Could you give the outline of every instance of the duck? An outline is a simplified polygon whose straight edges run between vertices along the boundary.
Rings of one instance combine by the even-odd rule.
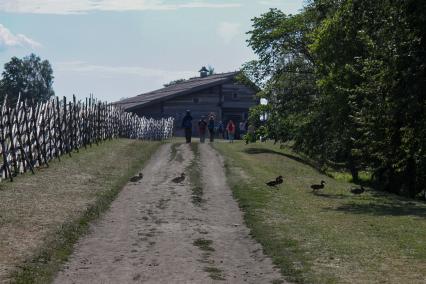
[[[315,191],[319,190],[324,188],[326,183],[325,181],[321,180],[321,184],[315,184],[311,185],[312,190]]]
[[[361,187],[359,188],[353,188],[349,191],[353,194],[355,194],[358,195],[364,193],[365,189],[361,184]]]
[[[181,173],[181,176],[173,178],[172,181],[175,183],[180,183],[184,181],[185,179],[185,173]]]
[[[132,182],[136,182],[142,179],[143,177],[143,173],[140,173],[136,176],[134,176],[130,178],[131,183]]]
[[[283,183],[283,178],[282,176],[278,176],[275,180],[267,182],[266,185],[271,186],[271,187],[274,186],[278,185],[282,183]]]

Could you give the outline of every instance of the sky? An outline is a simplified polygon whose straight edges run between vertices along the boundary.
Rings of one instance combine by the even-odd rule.
[[[211,65],[217,73],[239,70],[242,64],[256,57],[246,43],[248,37],[246,33],[251,29],[251,19],[262,14],[272,7],[277,8],[288,14],[296,14],[303,6],[304,0],[0,0],[0,71],[4,71],[2,66],[14,56],[21,57],[34,53],[51,63],[55,77],[53,86],[56,95],[69,97],[73,94],[82,99],[92,93],[96,98],[106,101],[113,101],[161,88],[164,84],[173,80],[198,76],[198,70],[203,66]]]

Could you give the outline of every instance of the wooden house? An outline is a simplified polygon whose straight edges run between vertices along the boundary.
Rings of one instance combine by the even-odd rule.
[[[222,121],[225,125],[231,119],[236,122],[237,128],[239,122],[247,120],[249,108],[257,104],[258,100],[255,98],[256,90],[237,81],[236,78],[239,72],[231,72],[218,74],[208,75],[208,71],[203,67],[200,71],[200,76],[179,82],[160,89],[122,100],[115,103],[122,106],[126,111],[135,113],[141,116],[157,118],[173,116],[175,119],[175,135],[182,135],[183,133],[180,128],[183,116],[185,115],[186,110],[190,110],[194,119],[193,124],[194,130],[196,130],[197,122],[202,116],[207,116],[212,113],[216,116],[216,123]],[[197,135],[197,130],[193,132]]]

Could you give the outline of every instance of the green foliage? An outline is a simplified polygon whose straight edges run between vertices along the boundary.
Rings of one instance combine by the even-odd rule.
[[[213,67],[210,65],[209,64],[207,68],[208,72],[208,75],[212,75],[215,74],[215,70],[214,67]]]
[[[165,87],[166,87],[174,85],[179,83],[184,82],[187,80],[185,79],[181,78],[183,79],[179,79],[171,81],[168,83],[162,85]]]
[[[254,83],[250,78],[249,75],[244,72],[244,70],[241,70],[235,77],[236,81],[237,81],[242,84],[258,92],[261,91],[261,88]]]
[[[6,94],[12,103],[17,101],[19,94],[21,95],[21,99],[26,99],[33,100],[36,102],[46,102],[51,97],[55,95],[52,87],[54,77],[52,68],[48,60],[42,60],[34,54],[32,54],[21,59],[12,56],[11,60],[4,65],[4,70],[2,73],[2,78],[0,81],[0,99],[3,100]]]
[[[259,98],[265,98],[268,102],[267,106],[260,105],[253,109],[250,117],[255,118],[260,113],[267,113],[267,120],[264,125],[268,131],[268,136],[276,140],[290,140],[294,138],[298,128],[306,122],[306,118],[317,96],[315,85],[315,77],[312,58],[308,47],[311,42],[309,35],[312,25],[312,18],[301,15],[287,15],[276,9],[272,9],[258,18],[253,18],[253,30],[247,33],[251,36],[248,43],[259,57],[257,61],[251,61],[244,65],[243,70],[252,81],[264,88],[259,94]]]
[[[386,190],[415,197],[426,188],[426,116],[425,31],[426,22],[425,18],[426,2],[411,0],[400,1],[382,0],[378,1],[358,0],[316,0],[310,2],[299,15],[286,15],[279,10],[273,9],[253,20],[253,30],[249,32],[250,38],[248,42],[258,56],[258,60],[247,63],[245,68],[255,81],[262,83],[263,90],[258,95],[268,100],[268,106],[259,106],[262,112],[267,112],[268,120],[265,124],[269,137],[282,141],[295,140],[295,149],[302,152],[324,164],[345,164],[352,174],[354,180],[358,181],[358,171],[371,170],[378,186]],[[254,108],[253,117],[261,112]]]

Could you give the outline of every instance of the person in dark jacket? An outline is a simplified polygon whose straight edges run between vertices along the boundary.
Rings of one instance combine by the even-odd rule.
[[[183,127],[185,131],[186,143],[191,143],[192,131],[192,119],[193,119],[190,113],[190,110],[187,110],[182,122],[182,129]]]
[[[220,137],[223,139],[225,139],[224,130],[224,125],[222,121],[219,121],[218,126],[217,124],[217,128],[219,136]]]
[[[205,138],[206,134],[207,123],[204,116],[203,115],[198,123],[199,130],[200,142],[200,143],[204,143],[205,142]]]
[[[214,116],[212,115],[210,115],[208,123],[208,127],[210,138],[210,142],[214,142],[215,129],[215,125]]]

